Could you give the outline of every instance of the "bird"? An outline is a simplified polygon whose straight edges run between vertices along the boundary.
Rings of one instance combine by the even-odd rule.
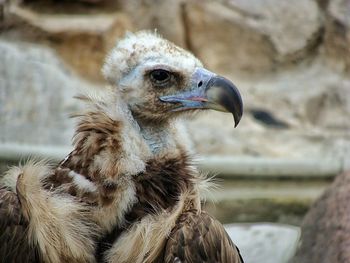
[[[105,88],[87,91],[77,97],[85,106],[81,112],[74,114],[77,123],[72,142],[72,150],[62,161],[55,165],[46,160],[30,160],[26,164],[10,168],[0,179],[0,258],[6,262],[117,262],[121,263],[156,262],[217,262],[244,263],[239,250],[227,234],[222,224],[202,209],[202,191],[210,184],[195,166],[195,157],[183,120],[197,113],[211,109],[233,114],[234,127],[240,122],[243,112],[242,98],[237,88],[230,80],[204,68],[203,63],[191,53],[179,47],[153,31],[141,31],[134,33],[128,32],[123,38],[118,40],[106,58],[101,70],[107,82]]]

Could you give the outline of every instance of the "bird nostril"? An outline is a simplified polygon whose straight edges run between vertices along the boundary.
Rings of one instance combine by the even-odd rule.
[[[198,87],[201,87],[203,83],[201,80],[198,84]]]

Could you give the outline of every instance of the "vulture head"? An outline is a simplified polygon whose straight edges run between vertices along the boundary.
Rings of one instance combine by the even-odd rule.
[[[142,122],[165,122],[185,112],[192,112],[199,109],[212,109],[232,113],[235,121],[235,127],[239,123],[243,110],[242,100],[239,92],[233,83],[229,80],[205,69],[200,61],[190,53],[157,35],[157,34],[145,31],[134,34],[130,33],[123,39],[118,42],[107,58],[102,71],[106,79],[116,90],[118,94],[127,104],[136,120]]]

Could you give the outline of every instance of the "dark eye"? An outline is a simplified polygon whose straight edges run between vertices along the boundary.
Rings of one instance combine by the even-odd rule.
[[[159,69],[151,71],[150,75],[151,81],[158,85],[166,84],[170,80],[171,76],[170,72],[167,71],[162,69]]]

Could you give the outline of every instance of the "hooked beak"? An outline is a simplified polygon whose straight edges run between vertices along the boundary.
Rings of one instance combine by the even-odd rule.
[[[165,103],[169,103],[180,104],[171,111],[180,111],[194,109],[212,109],[225,112],[231,112],[233,115],[235,123],[235,128],[238,124],[243,114],[243,104],[241,96],[235,85],[229,80],[223,77],[217,75],[203,68],[197,68],[191,78],[189,90],[173,95],[162,96],[158,99]]]

